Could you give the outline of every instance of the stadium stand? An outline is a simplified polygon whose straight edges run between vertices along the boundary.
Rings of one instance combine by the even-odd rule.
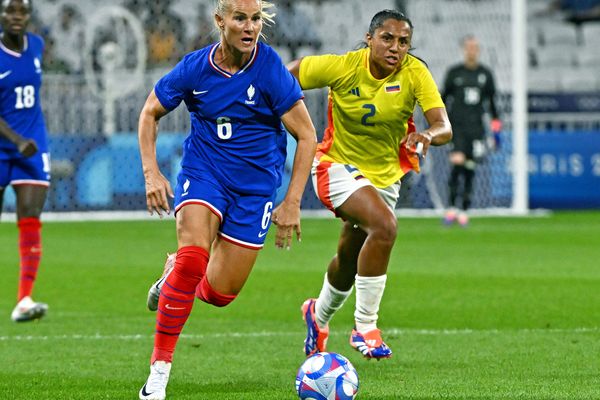
[[[130,24],[123,18],[113,18],[112,25],[124,41],[108,36],[96,19],[99,11],[110,7],[131,11],[143,29],[148,29],[144,21],[153,20],[152,10],[165,10],[181,26],[177,27],[189,51],[192,43],[205,43],[214,32],[210,15],[214,2],[207,0],[175,0],[167,8],[148,7],[148,0],[110,0],[99,5],[95,0],[56,0],[37,2],[33,29],[48,39],[50,51],[56,51],[55,57],[47,55],[46,62],[66,62],[60,58],[65,52],[55,37],[67,35],[57,31],[59,17],[67,10],[85,27],[84,38],[85,45],[76,55],[70,54],[66,64],[72,73],[66,73],[65,64],[46,65],[42,97],[50,133],[57,147],[64,144],[72,147],[71,151],[54,151],[55,165],[70,165],[67,172],[60,175],[60,182],[50,190],[56,191],[47,207],[51,210],[87,209],[85,204],[76,204],[75,199],[86,198],[77,193],[77,170],[83,164],[101,168],[98,154],[104,154],[113,142],[110,137],[118,133],[135,135],[140,107],[156,81],[170,67],[169,63],[153,66],[135,58],[137,49],[147,44],[134,42]],[[441,84],[448,66],[460,60],[460,41],[467,33],[479,37],[482,47],[481,61],[493,67],[499,94],[499,104],[507,132],[511,131],[510,98],[512,79],[511,16],[510,1],[476,0],[429,0],[425,1],[359,0],[299,0],[294,2],[294,9],[312,23],[315,38],[320,40],[319,53],[340,53],[356,47],[363,39],[371,16],[381,9],[391,8],[400,3],[414,23],[413,53],[426,61],[437,82]],[[600,22],[594,21],[576,25],[568,21],[564,14],[548,12],[548,0],[528,0],[527,46],[529,54],[529,65],[527,87],[530,93],[557,95],[577,93],[598,95],[600,91]],[[126,56],[118,72],[112,74],[113,78],[133,70],[132,65],[139,62],[144,63],[139,87],[123,96],[118,93],[112,98],[100,89],[106,84],[102,58],[112,51],[123,52]],[[600,130],[600,122],[593,112],[531,112],[529,121],[531,129]],[[502,153],[491,156],[487,176],[478,177],[502,189],[510,186],[510,173],[502,170],[510,155],[510,139],[507,135]],[[436,207],[431,187],[438,186],[438,198],[444,198],[443,187],[447,172],[443,168],[436,171],[438,178],[424,190],[407,191],[403,207]],[[306,93],[306,99],[318,132],[322,132],[326,122],[326,91],[311,91]],[[181,108],[161,120],[161,132],[185,134],[189,128],[189,119],[185,110]],[[285,61],[315,52],[317,47],[300,43],[294,49],[278,42],[276,47]],[[507,206],[507,193],[494,197],[480,192],[475,200],[475,207]],[[140,206],[130,200],[137,194],[128,193],[126,202],[120,203],[116,195],[111,196],[106,209],[128,209]],[[432,152],[429,168],[439,167],[446,156],[445,151]],[[407,179],[406,187],[426,185],[420,177]],[[97,164],[84,164],[87,153],[94,154]],[[133,160],[131,165],[115,167],[131,169],[139,167]],[[270,34],[274,39],[279,33],[276,25]],[[111,165],[120,161],[119,157],[109,157]],[[64,192],[74,197],[71,205]],[[177,158],[177,154],[165,154],[166,158]],[[103,149],[101,153],[94,153],[95,147]],[[11,202],[9,197],[5,202],[10,210]],[[98,49],[107,44],[104,54]],[[92,81],[100,90],[92,90]],[[420,192],[424,197],[414,198]],[[89,208],[98,209],[97,203]],[[594,100],[586,99],[588,105]]]

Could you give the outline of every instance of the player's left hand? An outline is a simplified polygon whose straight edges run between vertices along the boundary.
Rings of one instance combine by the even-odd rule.
[[[272,221],[277,227],[276,231],[275,244],[277,248],[285,248],[289,250],[291,246],[293,233],[295,232],[296,234],[297,241],[301,241],[300,209],[299,204],[291,204],[284,200],[272,213]]]
[[[432,141],[432,137],[430,133],[426,131],[420,132],[413,132],[408,135],[406,142],[406,147],[414,152],[419,153],[421,158],[425,157]]]

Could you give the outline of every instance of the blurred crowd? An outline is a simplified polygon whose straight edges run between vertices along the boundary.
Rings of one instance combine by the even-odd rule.
[[[144,29],[147,48],[147,68],[162,68],[172,66],[186,53],[203,47],[218,40],[218,34],[214,26],[212,14],[212,2],[194,2],[193,9],[186,15],[182,15],[179,9],[174,10],[173,2],[149,0],[123,0],[120,5],[137,17]],[[46,43],[44,59],[44,68],[47,73],[56,73],[77,74],[82,72],[83,66],[85,35],[88,20],[86,14],[89,10],[76,2],[61,2],[54,0],[47,1],[55,4],[55,16],[48,17],[41,8],[34,8],[29,30],[42,36]],[[277,7],[276,26],[265,28],[264,32],[268,42],[274,46],[286,48],[293,59],[297,57],[299,48],[309,48],[317,51],[321,46],[321,40],[312,28],[312,21],[298,10],[294,1],[279,1]]]

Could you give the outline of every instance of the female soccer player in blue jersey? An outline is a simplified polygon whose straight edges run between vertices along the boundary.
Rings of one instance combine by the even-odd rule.
[[[6,186],[12,185],[16,194],[17,222],[19,232],[20,276],[17,304],[11,315],[12,321],[21,322],[34,320],[44,316],[48,308],[46,304],[32,301],[31,295],[38,270],[41,254],[41,226],[40,217],[46,197],[50,179],[50,170],[46,128],[40,102],[40,89],[42,81],[41,64],[44,44],[42,38],[26,31],[31,13],[31,0],[2,0],[0,17],[2,28],[0,39],[0,213]]]
[[[412,22],[399,11],[383,10],[373,17],[366,38],[366,47],[343,55],[312,56],[290,63],[289,68],[298,79],[303,89],[329,87],[329,123],[323,141],[319,144],[312,172],[315,190],[322,202],[344,221],[337,252],[329,265],[319,297],[307,300],[302,307],[303,317],[308,325],[304,352],[308,355],[325,350],[329,332],[328,323],[356,286],[355,326],[350,336],[350,344],[368,358],[389,358],[392,352],[382,339],[380,331],[377,327],[378,313],[386,282],[386,274],[391,251],[397,235],[397,222],[394,212],[400,189],[400,179],[412,166],[407,158],[420,142],[424,156],[430,145],[443,145],[451,139],[452,134],[446,111],[436,85],[426,66],[420,60],[408,53],[411,46]],[[415,130],[411,120],[416,103],[420,105],[430,127],[420,132]]]
[[[277,226],[275,243],[279,247],[290,247],[293,231],[300,237],[300,202],[316,147],[316,136],[297,81],[288,71],[276,53],[267,45],[257,42],[265,19],[272,19],[266,11],[272,4],[259,0],[218,0],[215,12],[215,23],[220,32],[220,42],[189,54],[169,73],[156,84],[141,112],[139,124],[139,143],[146,185],[147,208],[151,212],[169,212],[168,196],[174,196],[178,246],[173,268],[164,278],[159,297],[154,348],[151,360],[150,376],[138,394],[141,399],[164,399],[173,354],[178,337],[191,311],[195,297],[218,307],[226,306],[237,296],[247,279],[272,220]],[[184,142],[182,166],[174,193],[157,165],[155,144],[159,119],[179,105],[184,100],[191,117],[191,132]],[[285,200],[273,210],[276,189],[280,184],[285,159],[286,135],[283,124],[298,141],[291,180]]]

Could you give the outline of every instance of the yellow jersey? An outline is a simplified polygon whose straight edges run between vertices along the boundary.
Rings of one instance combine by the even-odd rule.
[[[375,79],[369,69],[369,61],[370,49],[366,48],[341,55],[329,55],[310,56],[303,58],[300,65],[299,80],[303,89],[329,87],[328,102],[328,124],[322,142],[318,145],[317,157],[322,160],[354,165],[377,187],[383,188],[392,184],[402,177],[405,173],[401,167],[399,154],[401,143],[407,133],[409,121],[418,102],[424,112],[434,108],[441,108],[445,107],[433,77],[423,62],[409,54],[405,56],[399,69],[384,79]]]

